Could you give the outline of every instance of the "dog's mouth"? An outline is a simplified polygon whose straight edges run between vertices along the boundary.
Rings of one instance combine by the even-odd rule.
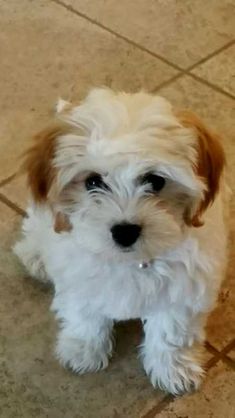
[[[132,253],[135,251],[134,248],[123,248],[122,247],[121,252],[125,254]],[[120,248],[119,249],[120,251]]]

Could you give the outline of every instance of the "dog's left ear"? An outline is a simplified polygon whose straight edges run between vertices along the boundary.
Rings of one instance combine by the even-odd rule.
[[[206,188],[203,199],[201,201],[196,211],[193,215],[189,209],[185,215],[185,220],[188,225],[197,227],[203,225],[201,217],[205,211],[213,202],[219,190],[220,180],[225,164],[225,154],[220,139],[213,132],[213,134],[206,128],[201,120],[191,112],[185,111],[177,113],[177,117],[184,127],[190,128],[196,133],[196,142],[195,146],[197,153],[197,160],[195,166],[193,167],[196,174],[198,176],[202,179],[205,184]]]

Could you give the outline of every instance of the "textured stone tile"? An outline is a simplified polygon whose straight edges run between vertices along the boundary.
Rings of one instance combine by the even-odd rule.
[[[189,76],[184,76],[169,85],[158,90],[157,93],[167,98],[177,107],[190,109],[195,112],[207,122],[211,128],[222,134],[225,146],[230,147],[229,151],[234,150],[235,146],[233,142],[233,138],[235,134],[235,124],[233,123],[235,112],[234,100],[226,97],[222,94],[215,91],[211,88],[195,80]]]
[[[85,92],[93,86],[106,85],[130,91],[141,88],[152,89],[175,74],[175,70],[146,53],[141,51],[94,25],[51,2],[44,0],[33,1],[27,0],[18,1],[10,0],[6,2],[1,1],[0,25],[0,58],[1,66],[0,89],[1,93],[0,100],[0,180],[7,177],[17,170],[19,163],[19,158],[28,143],[28,138],[47,122],[55,102],[59,96],[67,98],[81,98]]]
[[[122,0],[118,1],[112,0],[98,0],[94,2],[93,0],[63,0],[63,3],[73,6],[77,10],[85,14],[99,22],[145,47],[157,54],[159,54],[181,67],[188,67],[207,55],[225,44],[233,38],[234,34],[234,2],[230,0],[207,2],[203,0],[198,0],[194,2],[190,0],[179,1],[169,0],[149,0],[145,2],[141,0],[131,1]]]
[[[234,338],[235,334],[235,283],[234,279],[235,257],[235,203],[234,192],[235,186],[233,183],[232,187],[233,191],[233,195],[230,210],[230,217],[229,226],[230,230],[229,245],[229,253],[227,270],[225,279],[222,286],[219,296],[217,307],[212,313],[209,318],[207,329],[208,334],[208,338],[211,344],[219,350],[221,350],[227,346]],[[231,170],[231,176],[235,177],[234,164],[230,166]]]
[[[35,308],[38,313],[38,321],[26,330],[22,329],[20,335],[13,336],[3,335],[3,373],[4,386],[0,404],[6,418],[17,415],[17,411],[21,410],[21,415],[28,418],[49,416],[55,418],[73,417],[106,418],[126,417],[135,418],[141,415],[141,411],[145,406],[156,402],[162,398],[163,394],[152,389],[137,361],[137,354],[133,348],[127,348],[127,344],[133,345],[132,331],[129,325],[128,338],[123,340],[121,345],[117,349],[118,353],[114,357],[113,362],[107,370],[96,374],[78,376],[62,368],[53,357],[53,350],[55,334],[53,321],[49,320],[49,315],[47,311],[48,320],[43,320],[45,316],[41,316],[43,305],[38,307],[35,299]],[[43,299],[39,292],[38,299]]]
[[[220,362],[219,364],[210,370],[201,390],[195,394],[184,396],[175,400],[163,411],[159,414],[155,417],[162,418],[220,418],[224,417],[229,418],[233,418],[235,414],[234,382],[235,376],[235,372]]]
[[[3,253],[5,249],[9,250],[14,241],[14,238],[11,233],[13,229],[17,231],[20,225],[22,219],[21,216],[17,215],[14,210],[13,210],[0,201],[0,258],[2,255],[3,258]],[[1,268],[1,263],[0,266]]]
[[[18,175],[14,178],[8,183],[1,187],[0,188],[0,193],[4,194],[8,199],[19,207],[24,210],[27,208],[27,204],[29,199],[29,190],[27,186],[26,180],[26,176],[24,175]]]
[[[223,89],[225,91],[235,96],[235,72],[234,68],[235,58],[235,44],[207,61],[193,70],[192,72],[199,76],[216,85]]]
[[[235,366],[235,343],[234,346],[227,354],[228,357],[234,361],[234,368]]]
[[[209,318],[207,328],[208,340],[213,346],[219,350],[221,350],[234,338],[235,332],[235,294],[234,271],[235,249],[235,233],[234,222],[230,222],[233,224],[233,230],[231,231],[230,248],[230,255],[228,267],[226,277],[221,290],[219,297],[218,303],[216,308],[211,314]]]
[[[184,108],[188,108],[199,114],[211,128],[221,133],[228,160],[228,171],[232,180],[235,175],[235,126],[233,122],[235,118],[235,110],[234,101],[214,91],[210,88],[188,77],[184,77],[165,88],[161,89],[159,93],[171,100],[177,107]],[[235,224],[234,220],[235,210],[235,199],[233,194],[231,205],[230,228],[230,252],[228,270],[221,292],[217,308],[214,311],[209,318],[207,330],[208,341],[219,350],[226,346],[234,337],[235,333],[235,286],[234,282],[235,252]],[[234,192],[235,190],[234,180],[231,185]]]

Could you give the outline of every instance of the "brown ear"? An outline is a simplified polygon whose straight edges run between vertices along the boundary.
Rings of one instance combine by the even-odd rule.
[[[195,131],[197,138],[196,148],[198,156],[196,165],[195,165],[194,169],[196,173],[205,183],[207,188],[204,194],[204,198],[202,200],[196,213],[191,217],[187,213],[185,220],[188,225],[199,226],[203,224],[200,219],[202,215],[208,207],[214,200],[219,189],[220,180],[225,164],[225,154],[219,138],[214,133],[212,134],[204,125],[199,118],[190,112],[185,111],[176,114],[183,126],[191,128]]]
[[[72,226],[69,220],[69,216],[61,212],[57,212],[55,216],[54,229],[54,231],[58,233],[65,232],[70,232],[72,228]]]
[[[56,170],[53,166],[53,159],[55,155],[57,138],[61,136],[69,133],[68,127],[62,123],[58,123],[42,131],[34,137],[35,144],[26,152],[24,167],[23,167],[27,174],[28,180],[28,184],[32,193],[35,202],[41,204],[47,201],[51,205],[53,206],[53,202],[49,201],[48,196],[56,177]],[[54,228],[56,232],[69,231],[71,228],[68,218],[60,212],[55,214],[55,221]]]
[[[52,164],[56,149],[56,141],[58,137],[68,132],[63,124],[57,124],[45,129],[35,136],[34,140],[35,142],[33,146],[27,151],[24,165],[24,169],[27,171],[28,183],[35,201],[41,203],[47,200],[48,195],[56,174]]]

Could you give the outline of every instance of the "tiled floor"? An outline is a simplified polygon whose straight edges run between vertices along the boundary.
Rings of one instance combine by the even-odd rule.
[[[176,105],[192,108],[222,134],[232,176],[235,175],[235,46],[233,42],[235,22],[235,4],[233,0],[193,1],[181,0],[0,0],[0,293],[0,383],[0,416],[6,418],[155,418],[224,418],[235,418],[235,287],[234,272],[235,264],[235,199],[232,204],[231,225],[231,252],[227,278],[222,290],[218,306],[211,316],[208,325],[205,358],[209,371],[204,384],[198,393],[175,399],[165,393],[152,389],[137,358],[137,347],[142,335],[138,323],[121,324],[117,330],[118,342],[114,359],[108,370],[95,375],[79,377],[61,368],[53,357],[53,345],[56,325],[49,311],[51,291],[30,279],[12,255],[10,248],[16,238],[26,204],[27,194],[23,177],[18,174],[19,156],[25,149],[31,134],[46,123],[52,112],[54,102],[60,96],[72,99],[82,97],[90,86],[103,85],[132,91],[142,88],[159,93],[171,99]]]

